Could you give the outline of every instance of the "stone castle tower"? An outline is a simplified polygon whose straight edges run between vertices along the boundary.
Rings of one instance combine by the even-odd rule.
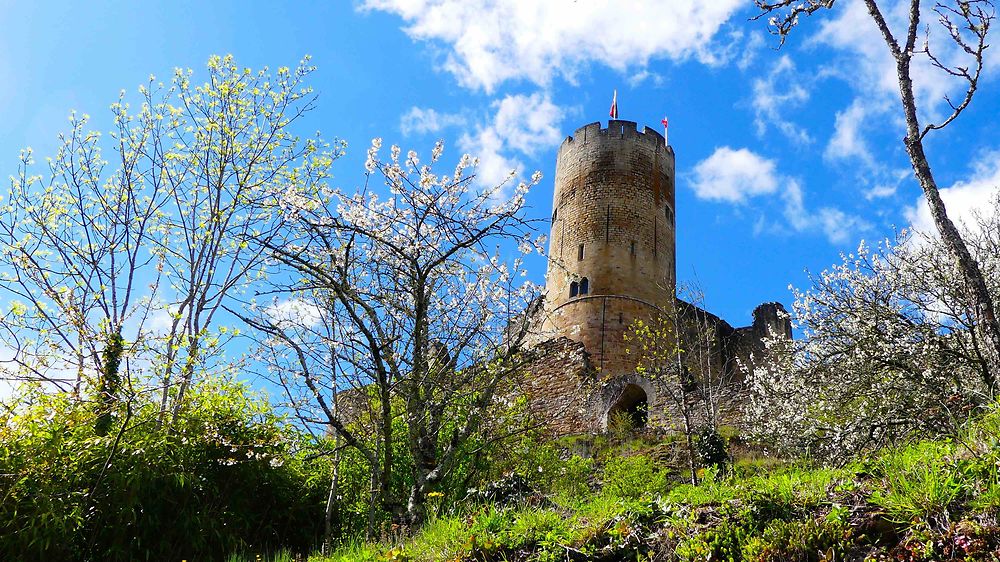
[[[545,298],[546,314],[543,331],[581,342],[589,352],[595,367],[603,374],[615,376],[635,372],[636,357],[625,352],[624,334],[633,321],[673,312],[675,289],[675,244],[674,153],[659,133],[647,127],[639,133],[634,122],[611,120],[605,129],[598,122],[582,127],[562,143],[557,158]]]
[[[674,423],[671,404],[660,384],[636,373],[637,355],[627,353],[624,336],[635,319],[647,320],[659,315],[677,318],[679,344],[689,358],[700,357],[701,367],[735,383],[731,386],[737,393],[742,370],[766,357],[762,339],[775,335],[791,337],[789,317],[780,303],[765,303],[754,309],[752,326],[734,328],[719,317],[676,297],[675,154],[662,135],[648,127],[639,132],[635,122],[612,119],[604,129],[599,122],[581,127],[561,144],[557,157],[546,284],[543,301],[525,316],[533,331],[532,342],[541,353],[521,383],[533,410],[558,434],[604,430],[613,412],[627,412],[637,423],[669,427]]]

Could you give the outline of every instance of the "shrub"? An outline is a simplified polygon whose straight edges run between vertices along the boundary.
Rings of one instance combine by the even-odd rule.
[[[499,506],[509,506],[522,501],[537,493],[525,478],[519,475],[511,473],[496,481],[489,483],[478,489],[470,489],[465,500],[477,503],[490,503]]]
[[[620,411],[612,412],[608,420],[607,429],[608,434],[618,441],[623,441],[636,430],[634,418],[628,412]]]
[[[556,495],[568,499],[576,499],[586,496],[590,491],[589,482],[593,464],[593,460],[574,455],[569,455],[560,448],[552,444],[529,443],[524,448],[514,472],[523,477],[530,487],[544,494]]]
[[[743,549],[745,559],[757,562],[785,562],[789,561],[816,562],[823,560],[840,560],[844,553],[846,544],[850,542],[850,532],[844,524],[834,521],[808,519],[804,521],[775,521],[768,525],[760,535],[749,538]]]
[[[696,443],[696,450],[700,464],[707,467],[725,467],[730,461],[730,457],[728,453],[725,440],[721,434],[713,427],[707,427],[700,431]]]
[[[676,546],[676,556],[682,560],[715,560],[732,562],[742,560],[741,546],[754,531],[754,530],[742,521],[727,521],[714,528],[687,537]]]
[[[306,461],[298,434],[285,425],[263,399],[237,384],[205,383],[189,394],[188,406],[169,430],[156,428],[157,404],[135,401],[132,416],[122,407],[114,411],[107,435],[94,434],[95,412],[88,405],[62,394],[33,393],[29,405],[0,419],[0,474],[4,474],[4,501],[0,503],[0,560],[98,559],[102,560],[219,559],[232,552],[272,552],[285,547],[307,552],[321,537],[328,464]]]
[[[661,491],[665,488],[666,480],[665,474],[656,468],[652,460],[644,456],[637,455],[626,457],[618,457],[608,460],[605,464],[602,475],[602,494],[627,499],[637,499],[645,495]]]

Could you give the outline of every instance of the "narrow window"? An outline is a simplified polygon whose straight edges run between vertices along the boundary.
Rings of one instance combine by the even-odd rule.
[[[585,276],[581,281],[579,287],[579,291],[580,295],[585,295],[589,293],[589,281]]]
[[[668,223],[669,224],[673,224],[674,222],[674,217],[672,209],[668,206],[666,207],[665,208],[665,216]]]
[[[623,314],[621,311],[619,314],[619,318],[618,320],[619,324],[623,324]]]
[[[557,218],[557,208],[554,208],[552,216],[552,222],[555,222]]]
[[[630,245],[630,255],[635,258],[636,252],[636,242],[633,240]]]
[[[578,260],[581,261],[584,259],[585,252],[584,249],[584,244],[580,244],[578,248]]]
[[[570,298],[575,297],[578,295],[579,291],[579,284],[575,281],[573,281],[570,285]]]

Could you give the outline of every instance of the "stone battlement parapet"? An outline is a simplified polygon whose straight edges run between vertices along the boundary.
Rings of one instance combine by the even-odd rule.
[[[642,142],[654,146],[662,146],[666,143],[663,135],[656,130],[646,126],[640,131],[637,123],[633,121],[621,120],[609,120],[607,127],[602,127],[602,122],[594,122],[578,128],[572,136],[567,136],[560,147],[560,152],[567,146],[575,143],[604,142],[622,139]],[[667,150],[672,153],[672,147],[666,146]]]

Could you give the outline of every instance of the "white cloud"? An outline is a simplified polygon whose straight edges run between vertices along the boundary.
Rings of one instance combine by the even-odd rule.
[[[720,28],[744,3],[740,0],[717,0],[710,2],[695,0],[635,0],[625,7],[613,0],[593,0],[586,2],[570,0],[366,0],[362,8],[395,13],[407,23],[406,33],[414,39],[441,42],[450,47],[442,64],[464,86],[491,92],[505,81],[526,80],[545,86],[557,75],[570,80],[589,63],[598,63],[623,72],[630,68],[643,67],[653,58],[680,60],[695,58],[708,64],[720,63],[711,43]]]
[[[840,244],[850,241],[858,233],[869,229],[870,225],[860,217],[849,215],[841,210],[831,207],[823,207],[814,212],[807,209],[804,202],[804,196],[800,185],[796,180],[788,179],[782,195],[785,204],[784,215],[789,224],[795,231],[800,232],[820,231],[831,243]]]
[[[774,161],[763,158],[745,148],[735,149],[725,146],[715,150],[709,157],[696,165],[694,169],[694,181],[692,187],[699,198],[734,203],[744,202],[747,198],[775,192],[779,184]]]
[[[174,322],[174,318],[168,306],[159,301],[157,306],[151,310],[143,325],[143,329],[148,331],[155,335],[164,335],[168,334]]]
[[[493,126],[508,147],[527,155],[534,155],[538,150],[548,148],[561,142],[563,136],[560,126],[564,114],[563,110],[552,102],[548,95],[536,92],[530,95],[508,95],[493,105],[497,108]]]
[[[869,169],[876,167],[876,161],[862,133],[864,122],[874,113],[881,111],[879,107],[866,102],[858,97],[846,110],[837,112],[835,122],[834,132],[824,152],[824,157],[831,160],[857,158]]]
[[[763,32],[755,31],[750,33],[746,41],[742,46],[740,50],[740,55],[736,62],[737,67],[742,71],[748,70],[755,59],[758,52],[766,43]]]
[[[765,135],[769,127],[774,127],[794,142],[803,143],[813,142],[811,138],[805,130],[788,120],[786,116],[789,110],[799,107],[809,99],[809,91],[801,84],[801,76],[791,59],[786,55],[780,58],[776,64],[765,77],[754,80],[752,85],[753,95],[752,103],[755,113],[755,125],[759,136]]]
[[[643,82],[650,80],[655,88],[663,85],[664,81],[664,77],[657,73],[652,72],[647,69],[643,69],[630,76],[627,80],[630,87],[634,89],[642,85]]]
[[[436,133],[448,127],[465,125],[466,121],[465,116],[458,114],[442,113],[430,108],[426,109],[413,106],[401,117],[400,128],[404,135],[408,135],[412,133],[421,134],[432,133]]]
[[[882,36],[861,0],[843,0],[820,24],[819,30],[811,40],[812,44],[832,48],[837,53],[830,63],[821,69],[821,73],[838,77],[854,90],[855,98],[849,108],[838,114],[837,130],[827,152],[834,156],[865,158],[868,153],[861,143],[851,141],[851,136],[858,138],[865,132],[858,125],[860,119],[878,117],[883,125],[888,117],[902,131],[902,122],[899,118],[899,89],[895,62]],[[951,111],[944,98],[950,95],[952,99],[961,99],[967,83],[955,78],[934,67],[926,56],[916,53],[911,64],[911,74],[921,122],[939,121]],[[972,62],[966,53],[950,38],[933,11],[933,3],[927,3],[921,14],[921,21],[927,24],[920,31],[920,48],[926,38],[934,54],[945,64],[951,66],[969,66]],[[910,1],[884,2],[882,10],[893,33],[899,42],[904,39]],[[986,73],[1000,61],[1000,53],[988,52]]]
[[[827,70],[850,82],[852,86],[876,91],[889,92],[898,87],[896,81],[895,64],[881,35],[863,3],[859,0],[847,0],[837,4],[836,9],[832,10],[828,17],[822,18],[818,32],[812,37],[812,42],[833,48],[844,55],[834,61]],[[884,11],[889,18],[893,17],[893,10]]]
[[[892,118],[886,115],[891,112],[893,100],[885,98],[875,100],[856,97],[849,107],[836,113],[834,131],[824,150],[824,158],[829,162],[845,162],[856,177],[856,181],[864,197],[869,201],[894,196],[901,182],[913,175],[909,168],[894,168],[883,158],[877,157],[866,134],[885,127],[885,123]]]
[[[802,187],[798,181],[780,174],[774,161],[763,157],[745,148],[736,149],[721,147],[706,159],[695,166],[692,187],[699,198],[738,204],[743,204],[756,197],[778,196],[783,204],[783,215],[788,227],[797,232],[820,232],[832,243],[839,244],[851,240],[854,235],[871,227],[863,220],[832,207],[825,207],[810,212],[805,203]],[[767,228],[766,221],[761,220],[755,227],[755,231],[785,229],[781,227]]]
[[[984,154],[976,165],[970,178],[939,190],[949,217],[955,224],[968,229],[977,228],[977,216],[988,219],[996,210],[994,203],[1000,195],[1000,150]],[[905,215],[914,230],[930,234],[936,234],[936,228],[925,199],[922,195],[912,207],[905,209]]]
[[[291,298],[273,304],[265,309],[265,313],[270,320],[282,328],[288,328],[294,326],[301,326],[307,328],[311,328],[319,325],[323,318],[323,311],[316,305],[298,298]]]
[[[860,93],[870,97],[874,94],[898,99],[899,87],[896,72],[896,63],[863,2],[859,0],[849,0],[838,4],[832,18],[824,18],[814,40],[819,44],[831,47],[847,55],[839,60],[831,70],[843,78]],[[925,118],[934,116],[944,103],[944,96],[965,90],[964,80],[954,79],[932,66],[928,58],[919,54],[914,55],[911,71],[918,106],[924,110]],[[970,65],[968,57],[950,38],[929,3],[921,12],[921,22],[927,22],[926,27],[921,27],[919,40],[922,45],[926,36],[933,53],[947,65]],[[904,39],[909,15],[910,1],[887,2],[882,10],[893,33],[899,42]]]
[[[865,198],[870,201],[877,199],[895,196],[899,187],[904,181],[912,178],[913,174],[912,169],[904,168],[893,170],[879,174],[883,177],[883,181],[874,184],[871,188],[866,190],[864,194]]]
[[[807,42],[823,55],[817,75],[839,79],[851,90],[853,99],[849,105],[837,113],[833,133],[824,151],[824,158],[830,162],[841,161],[851,166],[862,194],[869,200],[894,196],[902,180],[913,175],[903,160],[898,161],[899,168],[878,155],[882,147],[874,144],[871,135],[879,135],[880,143],[894,143],[899,155],[902,151],[901,139],[905,132],[900,103],[896,63],[862,0],[842,0],[819,20],[819,29]],[[945,95],[959,101],[964,94],[965,82],[933,67],[926,56],[918,52],[912,60],[911,75],[921,123],[941,122],[951,111],[945,100]],[[935,55],[947,66],[971,65],[972,60],[954,42],[938,21],[938,15],[933,12],[933,3],[925,3],[922,13],[918,50],[923,48],[925,38]],[[893,0],[878,3],[896,40],[904,40],[910,1]],[[987,52],[986,74],[999,65],[1000,53]]]
[[[899,185],[885,184],[877,184],[872,188],[865,192],[865,198],[870,201],[876,199],[890,197],[896,194]]]
[[[491,120],[473,133],[462,134],[458,142],[460,149],[480,159],[477,171],[477,182],[484,187],[492,187],[511,179],[512,172],[525,173],[523,163],[510,153],[531,157],[540,151],[556,145],[563,139],[561,123],[566,111],[553,103],[547,94],[537,92],[530,95],[509,95],[493,103],[495,113]],[[498,197],[503,197],[506,193],[505,189]]]
[[[524,167],[521,161],[504,155],[504,143],[494,127],[490,125],[482,128],[473,135],[467,133],[460,137],[458,143],[460,149],[478,159],[478,165],[476,169],[476,182],[480,187],[489,188],[507,182],[508,184],[502,192],[497,194],[497,199],[502,199],[510,190],[510,182],[516,173],[524,173]]]

